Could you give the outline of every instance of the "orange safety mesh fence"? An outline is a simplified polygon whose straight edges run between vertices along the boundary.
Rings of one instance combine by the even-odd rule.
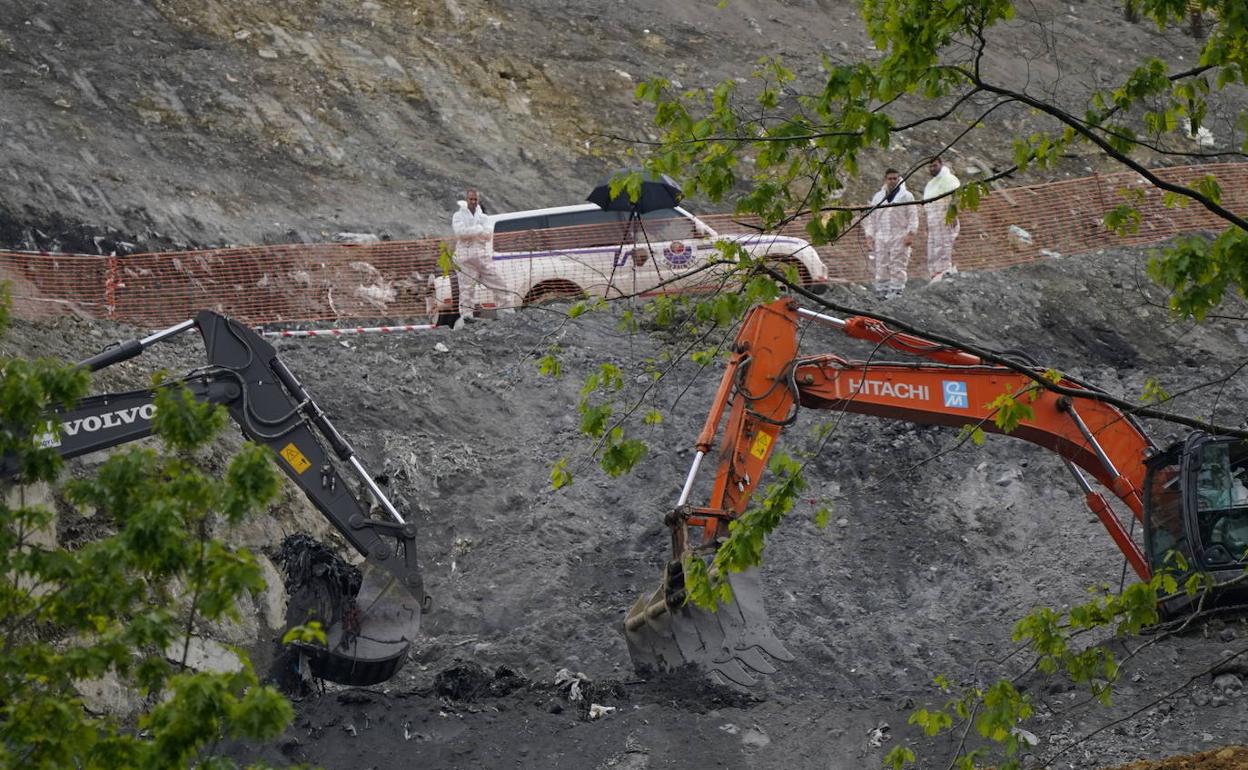
[[[289,244],[111,256],[0,251],[0,281],[9,281],[15,316],[28,318],[72,314],[156,327],[178,322],[206,307],[254,324],[375,319],[425,319],[450,302],[450,285],[439,266],[440,239],[359,244]],[[1166,208],[1162,193],[1131,172],[993,191],[974,212],[963,212],[953,260],[961,270],[991,270],[1059,255],[1069,256],[1108,246],[1152,243],[1186,232],[1223,229],[1225,223],[1196,204]],[[652,212],[636,227],[623,214],[618,222],[496,233],[494,243],[496,275],[493,296],[477,295],[478,300],[506,307],[582,292],[620,296],[661,291],[705,290],[723,279],[719,273],[697,269],[715,250],[691,220],[666,218],[662,212]],[[1157,170],[1167,180],[1190,185],[1207,174],[1216,174],[1227,209],[1248,214],[1248,164],[1218,164]],[[867,252],[859,227],[838,241],[818,249],[833,282],[869,283]],[[779,233],[751,238],[755,253],[790,256],[804,234],[805,220],[797,220]],[[1105,230],[1102,218],[1117,206],[1130,202],[1138,204],[1142,220],[1137,233],[1121,238]],[[753,233],[752,222],[729,215],[709,215],[701,219],[721,235]],[[925,225],[921,225],[912,254],[911,276],[925,276]],[[1124,191],[1137,191],[1140,197],[1128,199]]]

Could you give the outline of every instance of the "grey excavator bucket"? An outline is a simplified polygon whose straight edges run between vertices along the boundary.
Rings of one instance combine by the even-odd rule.
[[[685,601],[683,570],[680,561],[671,561],[665,569],[662,586],[654,593],[640,597],[629,610],[625,622],[625,634],[633,664],[637,672],[669,671],[692,665],[705,671],[718,683],[748,689],[758,684],[757,676],[776,673],[772,660],[788,662],[795,658],[773,632],[762,600],[760,575],[757,569],[731,574],[727,578],[733,594],[733,602],[720,605],[716,611],[707,611]]]
[[[343,684],[363,686],[379,683],[392,677],[406,660],[409,649],[419,630],[422,607],[414,596],[403,589],[389,572],[366,565],[363,571],[342,561],[327,547],[304,535],[296,535],[286,540],[279,555],[286,572],[288,593],[287,628],[314,620],[321,623],[326,636],[326,645],[302,643],[292,645],[305,662],[312,676]]]

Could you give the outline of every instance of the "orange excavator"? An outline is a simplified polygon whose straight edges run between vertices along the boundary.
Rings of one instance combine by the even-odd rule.
[[[709,561],[729,534],[729,525],[745,512],[783,429],[794,422],[799,407],[834,410],[919,423],[1005,433],[994,421],[1004,394],[1029,408],[1008,434],[1060,454],[1095,514],[1141,580],[1148,580],[1172,550],[1182,555],[1189,567],[1209,572],[1220,583],[1242,574],[1248,563],[1248,441],[1198,432],[1164,450],[1157,447],[1132,416],[1103,399],[1103,392],[1087,384],[1049,372],[1018,356],[1003,355],[1015,366],[990,363],[967,351],[890,329],[880,321],[865,317],[842,319],[801,308],[790,298],[753,308],[744,320],[696,448],[695,458],[675,508],[667,517],[673,550],[658,590],[642,597],[628,610],[624,631],[637,670],[672,670],[692,663],[722,682],[748,687],[757,684],[756,675],[776,672],[773,661],[794,659],[771,628],[763,603],[757,568],[727,576],[734,600],[712,613],[687,602],[684,567],[687,556]],[[831,354],[798,355],[799,325],[802,319],[840,329],[845,335],[926,359],[918,362],[853,361]],[[711,450],[725,414],[718,468],[709,501],[703,507],[688,504],[701,461]],[[1089,477],[1122,501],[1133,515],[1128,530]],[[1136,520],[1142,524],[1142,545],[1134,533]]]

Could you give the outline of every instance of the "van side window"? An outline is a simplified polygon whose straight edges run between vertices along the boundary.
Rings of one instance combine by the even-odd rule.
[[[544,251],[549,249],[549,239],[545,237],[546,214],[508,219],[496,219],[494,225],[494,249],[495,253]]]
[[[544,214],[540,216],[522,217],[507,219],[496,219],[494,230],[495,234],[526,230],[541,229],[547,226],[546,222],[547,218]]]
[[[555,249],[584,248],[619,246],[625,242],[628,212],[600,210],[581,211],[556,214],[548,216],[549,235]]]
[[[683,241],[700,238],[696,230],[695,221],[673,208],[667,208],[646,212],[642,217],[645,233],[652,242]]]

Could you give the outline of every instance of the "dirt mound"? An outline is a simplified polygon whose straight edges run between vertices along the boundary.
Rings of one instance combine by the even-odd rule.
[[[1223,748],[1180,757],[1173,757],[1157,761],[1140,761],[1121,766],[1111,770],[1242,770],[1248,767],[1248,747],[1240,746],[1229,746]]]

